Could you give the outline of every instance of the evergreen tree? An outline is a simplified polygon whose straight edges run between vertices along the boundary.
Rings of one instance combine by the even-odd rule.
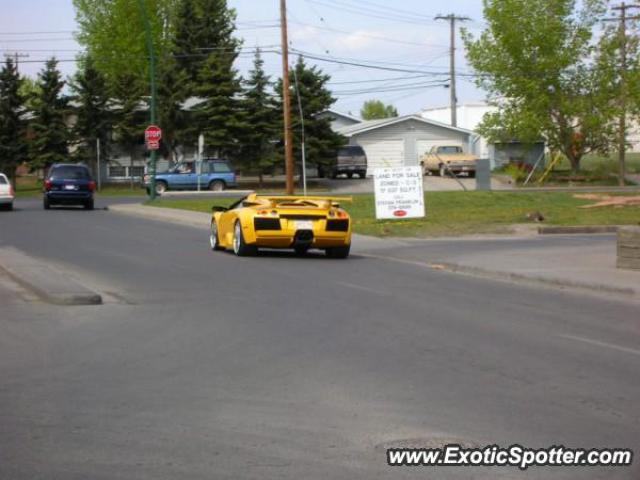
[[[6,62],[0,72],[0,170],[10,176],[15,186],[15,171],[18,165],[27,160],[28,149],[25,133],[25,125],[21,117],[24,111],[24,100],[20,94],[21,80],[15,64],[11,58],[7,58]]]
[[[238,96],[241,90],[240,81],[237,72],[233,67],[233,63],[238,54],[234,52],[215,51],[210,53],[199,73],[198,79],[197,96],[203,100],[195,108],[195,120],[186,137],[194,140],[199,133],[204,133],[208,153],[218,156],[234,156],[238,149],[237,138],[241,131],[242,127],[240,104]]]
[[[318,118],[319,114],[329,109],[336,101],[327,87],[330,76],[324,73],[316,66],[308,67],[301,55],[294,68],[290,72],[292,91],[291,95],[292,109],[292,126],[294,141],[294,155],[296,159],[301,159],[301,125],[298,104],[298,92],[303,112],[305,135],[305,145],[307,165],[314,164],[321,170],[326,170],[336,159],[336,150],[345,143],[345,138],[334,132],[329,118]],[[280,80],[277,87],[280,97],[280,105],[282,105],[282,81]]]
[[[194,85],[199,83],[200,72],[205,60],[209,58],[208,54],[215,51],[220,52],[236,53],[240,46],[240,41],[234,37],[236,13],[234,9],[229,8],[226,0],[182,0],[177,7],[174,30],[173,52],[176,56],[178,67],[186,72],[189,80]]]
[[[141,104],[144,87],[141,85],[136,76],[130,73],[121,73],[117,78],[112,91],[113,100],[115,104],[113,126],[114,139],[130,157],[130,167],[133,167],[133,162],[136,152],[143,143],[145,125],[143,121],[143,117],[145,112],[141,112]],[[130,181],[133,183],[133,176]]]
[[[158,121],[163,131],[163,137],[161,145],[161,152],[166,157],[171,157],[174,161],[178,155],[178,146],[185,143],[186,139],[183,134],[188,125],[188,116],[184,109],[184,104],[188,97],[188,80],[185,71],[178,68],[176,60],[171,56],[166,56],[159,64],[157,80],[158,84],[157,109]]]
[[[109,97],[105,77],[96,70],[91,57],[86,57],[83,62],[80,69],[71,83],[71,87],[75,95],[76,105],[74,109],[78,119],[73,129],[73,135],[77,148],[73,155],[80,161],[85,162],[92,166],[95,173],[97,168],[97,140],[100,140],[102,157],[107,158],[109,132],[111,128],[111,115],[109,109]]]
[[[68,143],[70,136],[66,122],[68,103],[68,99],[61,93],[65,83],[61,78],[61,74],[57,68],[57,61],[53,58],[48,61],[38,77],[39,96],[35,101],[34,117],[31,123],[33,134],[31,162],[32,169],[45,168],[54,163],[68,161]]]
[[[271,87],[270,77],[265,74],[263,66],[265,65],[258,48],[255,55],[253,70],[249,72],[248,78],[243,82],[244,92],[242,103],[243,125],[242,132],[240,136],[241,150],[241,166],[249,170],[258,171],[261,187],[263,174],[270,172],[278,159],[275,153],[275,145],[279,138],[280,115],[275,101],[270,91]]]

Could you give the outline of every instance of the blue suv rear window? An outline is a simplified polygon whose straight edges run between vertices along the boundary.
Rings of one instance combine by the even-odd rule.
[[[62,180],[88,180],[90,177],[88,169],[83,167],[65,166],[61,166],[59,167],[55,167],[51,169],[49,176],[51,179]]]

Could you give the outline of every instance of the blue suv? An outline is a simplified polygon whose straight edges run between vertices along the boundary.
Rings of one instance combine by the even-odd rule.
[[[201,174],[196,174],[196,162],[181,162],[167,172],[161,172],[156,174],[156,181],[155,185],[156,193],[161,194],[168,190],[197,190],[199,184],[201,189],[215,191],[221,191],[229,187],[233,187],[237,186],[235,173],[227,161],[220,159],[207,159],[202,162]],[[151,179],[150,175],[144,175],[144,186],[149,194]]]

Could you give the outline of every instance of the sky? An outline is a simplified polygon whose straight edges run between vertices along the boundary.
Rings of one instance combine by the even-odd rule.
[[[449,105],[449,90],[441,85],[447,83],[449,64],[449,22],[434,20],[435,15],[454,13],[471,19],[463,25],[477,35],[483,28],[481,0],[450,0],[446,2],[421,0],[288,0],[287,5],[291,54],[290,63],[294,63],[299,52],[303,52],[308,63],[314,63],[331,76],[330,87],[338,100],[334,109],[357,116],[364,101],[378,99],[396,106],[401,114],[413,114],[423,109]],[[60,68],[66,76],[75,72],[75,56],[81,49],[72,36],[77,28],[72,0],[0,0],[0,55],[20,53],[20,70],[22,74],[34,77],[42,67],[44,59],[54,55],[61,60]],[[252,65],[251,48],[260,47],[264,50],[265,69],[275,78],[281,74],[281,56],[270,51],[280,47],[279,0],[229,0],[229,5],[237,10],[237,36],[243,39],[245,52],[238,60],[237,68],[244,75]],[[485,95],[473,84],[472,78],[458,77],[458,98],[460,103],[482,101]],[[457,67],[460,74],[470,72],[458,34]],[[366,68],[348,63],[364,64],[378,68]]]

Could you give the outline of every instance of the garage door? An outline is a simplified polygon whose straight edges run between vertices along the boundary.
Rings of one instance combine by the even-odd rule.
[[[391,139],[389,140],[361,141],[359,143],[366,152],[368,163],[368,176],[373,174],[372,169],[377,168],[404,166],[404,139]]]

